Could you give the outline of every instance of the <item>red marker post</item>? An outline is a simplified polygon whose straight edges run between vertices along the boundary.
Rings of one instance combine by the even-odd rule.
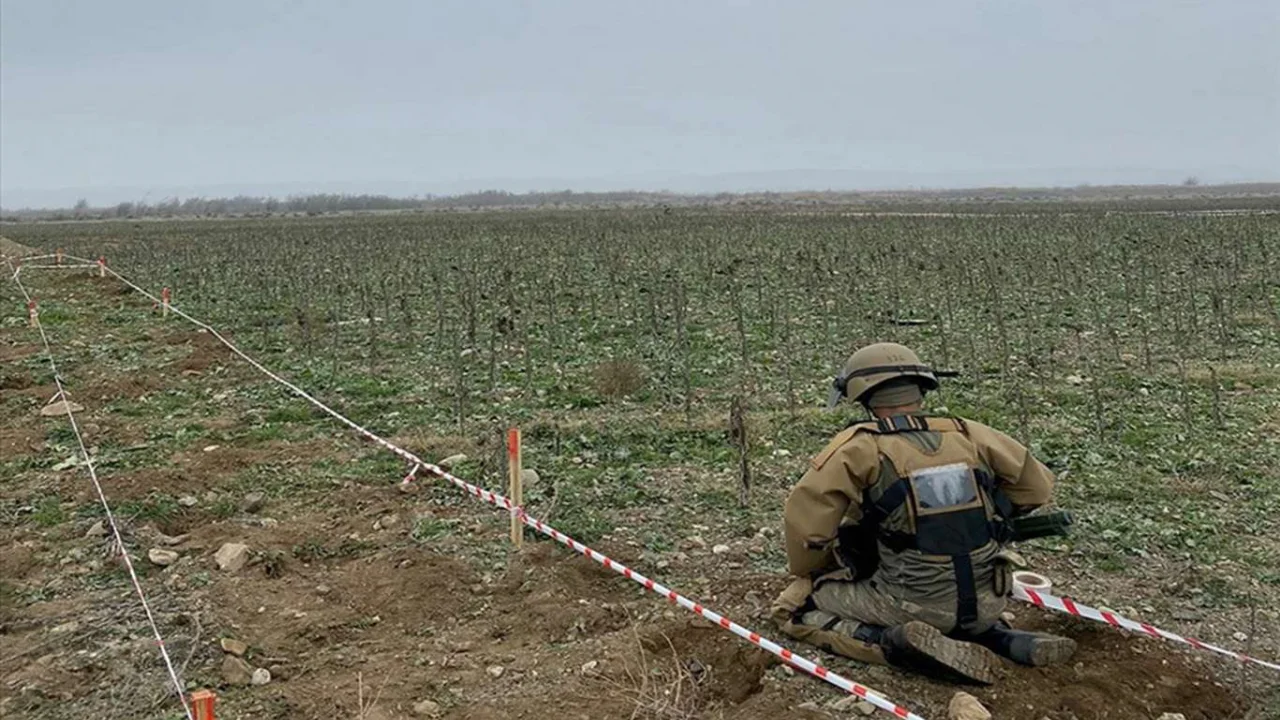
[[[205,689],[194,691],[190,697],[190,701],[194,716],[194,720],[215,720],[214,709],[216,696],[212,691]]]
[[[32,298],[28,303],[29,325],[30,327],[34,328],[38,326],[38,313],[36,301]]]
[[[170,288],[164,287],[161,294],[162,316],[167,317],[169,313],[171,294]]]
[[[104,256],[100,256],[97,261],[99,272],[99,278],[105,278],[105,274],[106,262]]]
[[[521,436],[519,428],[511,428],[508,433],[509,497],[512,504],[511,511],[511,540],[514,546],[518,551],[522,546],[524,521],[523,523],[522,478]]]

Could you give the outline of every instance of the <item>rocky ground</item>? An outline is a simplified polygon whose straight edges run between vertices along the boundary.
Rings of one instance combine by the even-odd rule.
[[[109,280],[68,272],[31,279],[91,452],[168,649],[187,687],[217,689],[219,718],[699,718],[858,717],[872,712],[721,630],[651,595],[612,572],[532,535],[518,554],[509,547],[506,516],[429,479],[401,489],[402,465],[280,391],[206,335],[159,314]],[[126,579],[65,418],[40,413],[54,392],[37,335],[27,328],[15,288],[6,282],[0,340],[0,710],[6,718],[177,718],[180,713],[137,598]],[[966,689],[999,719],[1052,720],[1159,718],[1174,712],[1189,720],[1275,717],[1275,677],[1208,655],[1016,606],[1016,625],[1053,629],[1080,641],[1076,661],[1051,669],[1010,668],[1000,685]],[[681,515],[673,509],[718,490],[724,481],[696,464],[674,463],[648,472],[623,521],[600,532],[592,545],[753,629],[778,637],[766,619],[768,602],[784,584],[776,516],[787,481],[765,482],[753,498],[753,510]],[[1083,598],[1264,657],[1280,658],[1274,593],[1250,607],[1215,608],[1192,600],[1213,590],[1213,578],[1157,557],[1142,575],[1100,575],[1075,554],[1028,548],[1037,567]],[[797,648],[930,718],[944,718],[958,688]],[[431,458],[467,453],[453,463],[462,477],[484,476],[487,437],[401,434],[396,440]],[[557,501],[555,473],[544,472],[530,492],[537,514],[572,524],[576,516]],[[799,446],[773,453],[779,479],[795,472],[808,448]],[[613,489],[596,489],[599,503],[614,503]]]

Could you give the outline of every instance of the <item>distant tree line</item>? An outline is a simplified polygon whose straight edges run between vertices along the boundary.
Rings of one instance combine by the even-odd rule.
[[[597,193],[576,193],[571,191],[514,193],[496,189],[453,196],[393,197],[385,195],[324,193],[279,198],[242,195],[228,198],[189,197],[184,199],[170,198],[157,202],[123,202],[107,207],[93,207],[83,198],[71,208],[5,209],[0,219],[11,221],[34,220],[89,220],[192,217],[249,216],[291,214],[315,215],[336,213],[473,208],[561,206],[588,204],[624,204],[662,202],[663,198],[676,197],[663,193],[621,192]]]
[[[1024,212],[1047,209],[1064,202],[1098,206],[1098,210],[1125,207],[1148,210],[1183,210],[1189,201],[1200,208],[1280,208],[1280,183],[1249,183],[1208,186],[1185,180],[1182,185],[1140,186],[1079,186],[1072,188],[976,188],[944,190],[834,191],[691,194],[631,191],[581,193],[570,191],[516,193],[493,190],[450,196],[393,197],[384,195],[324,193],[279,198],[242,195],[228,198],[170,198],[157,202],[124,202],[108,207],[93,207],[83,198],[70,208],[0,209],[0,221],[13,222],[158,218],[251,217],[399,211],[439,211],[507,208],[630,207],[671,208],[685,206],[754,206],[771,204],[855,206],[870,211],[942,210],[996,212]]]

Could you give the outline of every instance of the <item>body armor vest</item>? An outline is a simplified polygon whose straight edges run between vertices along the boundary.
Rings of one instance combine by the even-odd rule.
[[[907,601],[934,606],[954,603],[957,629],[971,625],[979,617],[979,583],[990,589],[995,557],[1008,537],[1005,521],[1013,510],[970,439],[962,419],[906,415],[855,424],[854,431],[874,434],[881,466],[876,482],[864,492],[859,521],[844,527],[838,537],[837,557],[859,577],[874,573],[873,581],[889,587]],[[867,551],[874,551],[873,566],[868,568]]]

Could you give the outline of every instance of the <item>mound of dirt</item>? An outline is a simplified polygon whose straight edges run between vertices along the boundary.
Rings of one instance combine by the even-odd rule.
[[[1190,720],[1217,720],[1242,714],[1241,697],[1229,690],[1226,683],[1212,678],[1221,668],[1213,658],[1187,654],[1166,643],[1133,636],[1094,623],[1058,616],[1031,618],[1026,627],[1068,636],[1076,640],[1080,648],[1070,664],[1047,668],[1012,668],[999,684],[989,689],[970,690],[999,718],[1014,720],[1072,720],[1156,718],[1165,713],[1180,713]]]

